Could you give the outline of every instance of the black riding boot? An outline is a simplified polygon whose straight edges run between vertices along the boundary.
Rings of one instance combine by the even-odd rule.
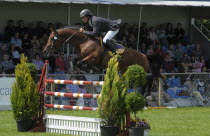
[[[113,42],[112,44],[110,40],[108,40],[107,39],[106,44],[110,50],[111,52],[116,53],[115,46],[114,48]]]

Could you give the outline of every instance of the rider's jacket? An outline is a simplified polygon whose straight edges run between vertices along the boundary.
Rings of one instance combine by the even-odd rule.
[[[105,32],[105,33],[109,31],[114,31],[119,30],[121,22],[121,19],[115,20],[111,20],[99,17],[93,16],[91,17],[93,18],[90,18],[88,23],[84,25],[87,27],[85,27],[87,31],[84,31],[84,33],[90,36],[98,36],[103,33]]]

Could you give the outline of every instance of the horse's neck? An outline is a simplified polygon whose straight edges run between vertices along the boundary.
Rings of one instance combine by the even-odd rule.
[[[82,48],[86,48],[84,47],[89,45],[87,44],[86,43],[90,41],[96,42],[97,45],[100,45],[100,40],[99,40],[95,38],[91,38],[86,35],[82,33],[76,33],[80,30],[77,30],[67,29],[64,34],[66,40],[67,39],[71,36],[73,37],[70,39],[69,39],[68,43],[69,43],[76,49],[78,53],[81,53]],[[76,34],[73,36],[71,35]]]

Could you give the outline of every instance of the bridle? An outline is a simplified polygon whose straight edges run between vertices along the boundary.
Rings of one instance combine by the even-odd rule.
[[[74,36],[78,33],[79,33],[81,32],[77,31],[75,32],[66,39],[62,44],[62,46],[66,43]],[[52,44],[49,50],[47,55],[49,55],[49,54],[53,49],[53,51],[57,51],[58,50],[54,49],[53,45],[53,41],[52,40]],[[86,36],[81,42],[85,41],[88,37],[87,34]],[[53,37],[54,40],[58,40],[58,37],[56,36]]]

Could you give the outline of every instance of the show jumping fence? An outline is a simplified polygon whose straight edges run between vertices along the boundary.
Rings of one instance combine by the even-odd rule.
[[[99,136],[100,134],[100,128],[99,130],[100,123],[99,119],[95,118],[89,118],[77,117],[54,115],[47,115],[49,114],[44,115],[45,111],[44,112],[44,107],[61,109],[78,110],[90,110],[95,111],[99,109],[96,107],[89,107],[77,106],[63,105],[49,104],[45,104],[45,96],[69,97],[72,98],[98,98],[101,96],[98,94],[94,94],[74,93],[67,93],[55,92],[55,89],[52,88],[51,91],[46,91],[46,85],[49,84],[63,84],[82,85],[86,85],[101,86],[105,83],[102,81],[88,81],[68,80],[59,80],[47,79],[48,69],[48,61],[46,61],[42,71],[42,74],[39,83],[38,90],[39,88],[40,101],[40,105],[41,107],[39,113],[39,117],[40,123],[41,123],[45,122],[43,120],[45,117],[46,121],[46,130],[47,132],[58,133],[71,134],[75,135],[88,136]]]

